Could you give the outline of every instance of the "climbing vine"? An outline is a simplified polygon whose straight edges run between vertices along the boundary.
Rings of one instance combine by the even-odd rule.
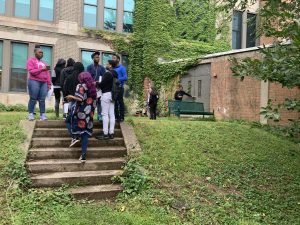
[[[130,61],[129,68],[129,84],[132,90],[141,97],[143,96],[143,82],[145,77],[149,77],[158,88],[176,77],[184,75],[190,67],[196,64],[203,55],[215,52],[223,51],[229,49],[228,42],[221,40],[216,40],[219,28],[215,26],[217,17],[217,8],[213,1],[205,0],[193,0],[177,1],[172,6],[169,0],[135,0],[134,27],[134,33],[130,35],[119,34],[110,32],[100,31],[90,31],[109,43],[115,51],[128,53]]]

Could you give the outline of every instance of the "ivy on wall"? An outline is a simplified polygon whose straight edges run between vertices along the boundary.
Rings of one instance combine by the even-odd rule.
[[[219,28],[216,28],[217,12],[217,7],[211,0],[192,0],[178,1],[172,6],[169,0],[135,0],[134,27],[134,33],[131,35],[119,34],[110,32],[86,30],[86,32],[94,34],[111,45],[116,52],[125,52],[129,54],[130,63],[129,66],[129,84],[131,88],[139,97],[143,98],[143,81],[145,77],[149,77],[158,88],[173,79],[186,74],[189,68],[196,64],[201,56],[211,53],[228,50],[230,47],[226,41],[216,40]],[[179,62],[173,61],[179,59],[186,59]],[[171,63],[161,63],[161,62],[171,61]]]

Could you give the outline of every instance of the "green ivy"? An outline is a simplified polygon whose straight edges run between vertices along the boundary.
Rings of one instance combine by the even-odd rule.
[[[228,50],[230,47],[226,40],[215,40],[220,29],[215,26],[217,18],[217,8],[215,4],[208,0],[194,0],[178,1],[172,6],[168,0],[135,0],[134,27],[134,34],[128,35],[104,31],[86,30],[91,33],[108,42],[116,52],[127,52],[130,57],[129,72],[129,84],[132,90],[143,100],[143,82],[145,77],[149,77],[158,88],[167,83],[176,77],[185,75],[190,67],[194,66],[202,56],[211,53]],[[178,63],[171,60],[178,60],[185,59]],[[160,62],[171,61],[170,63],[162,63]]]

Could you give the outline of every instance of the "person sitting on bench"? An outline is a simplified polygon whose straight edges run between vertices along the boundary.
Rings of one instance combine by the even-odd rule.
[[[188,96],[189,97],[193,98],[193,96],[192,96],[184,91],[183,92],[183,87],[182,85],[178,85],[178,88],[176,92],[175,91],[174,99],[180,101],[182,101],[184,95]]]

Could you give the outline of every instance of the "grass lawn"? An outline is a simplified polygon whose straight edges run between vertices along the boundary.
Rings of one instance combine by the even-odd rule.
[[[149,179],[149,182],[140,194],[129,197],[120,196],[117,202],[111,203],[75,202],[62,189],[57,191],[43,190],[23,190],[17,187],[14,183],[27,184],[26,172],[22,166],[25,155],[18,146],[24,141],[24,134],[18,126],[19,120],[26,117],[26,113],[0,113],[0,171],[0,224],[52,224],[132,224],[136,225],[147,224],[233,224],[242,225],[277,224],[300,224],[300,145],[289,141],[256,128],[252,128],[248,125],[225,122],[182,121],[175,119],[163,119],[156,121],[135,118],[128,121],[133,124],[143,151],[141,155],[134,158],[134,162]]]

